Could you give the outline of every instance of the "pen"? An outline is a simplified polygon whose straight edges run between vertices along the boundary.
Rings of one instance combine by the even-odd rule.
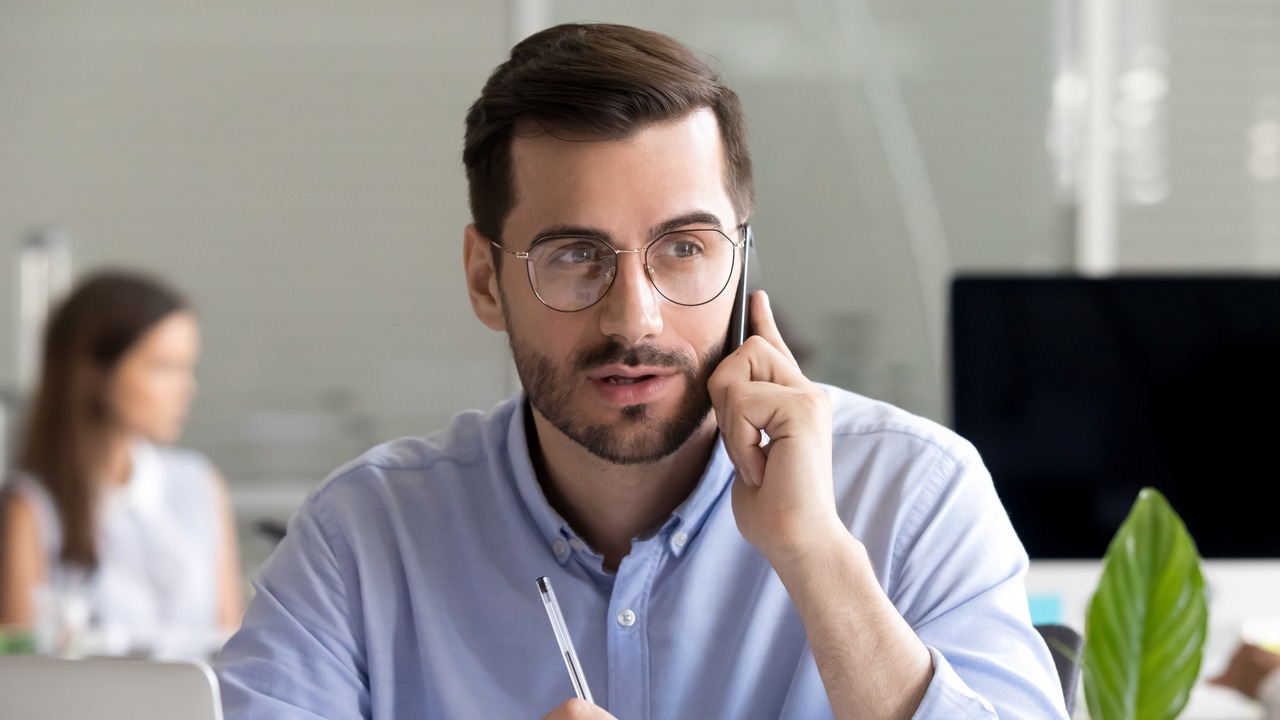
[[[593,704],[594,702],[566,626],[557,600],[548,577],[544,576],[538,578],[536,582],[556,637],[557,642],[576,693],[579,698]]]

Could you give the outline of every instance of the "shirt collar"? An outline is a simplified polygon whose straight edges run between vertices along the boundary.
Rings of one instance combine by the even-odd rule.
[[[516,487],[526,508],[538,527],[545,541],[558,562],[563,565],[577,552],[599,557],[549,503],[536,477],[532,464],[526,435],[526,397],[522,392],[514,401],[507,436],[507,446]],[[724,494],[734,476],[734,469],[724,449],[722,440],[718,438],[712,455],[695,489],[675,510],[659,531],[673,554],[679,557],[692,545],[710,513]]]
[[[667,534],[667,542],[673,554],[679,557],[692,545],[702,527],[729,487],[735,475],[735,469],[725,451],[722,438],[718,437],[710,459],[697,485],[688,498],[675,509],[671,519],[663,526],[663,532]]]

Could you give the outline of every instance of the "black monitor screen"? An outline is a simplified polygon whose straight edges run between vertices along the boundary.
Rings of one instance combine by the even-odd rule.
[[[1143,486],[1158,488],[1182,517],[1205,558],[1280,557],[1280,509],[1272,500],[1280,472],[1280,279],[1253,277],[1116,277],[1104,279],[1021,277],[957,277],[951,292],[951,345],[954,428],[980,450],[1015,527],[1032,558],[1099,558]]]

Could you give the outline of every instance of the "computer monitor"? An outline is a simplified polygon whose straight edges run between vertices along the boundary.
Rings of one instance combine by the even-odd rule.
[[[1060,276],[958,276],[952,283],[950,313],[953,427],[979,449],[1014,525],[1033,559],[1100,558],[1142,487],[1157,487],[1182,517],[1205,558],[1280,558],[1280,532],[1276,532],[1277,507],[1260,499],[1276,481],[1275,449],[1280,448],[1280,279],[1251,276],[1128,276],[1097,279]]]

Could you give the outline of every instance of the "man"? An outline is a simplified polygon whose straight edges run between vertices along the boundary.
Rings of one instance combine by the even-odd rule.
[[[1030,625],[1022,579],[1027,560],[973,447],[944,429],[889,406],[807,380],[789,353],[762,292],[750,298],[753,337],[725,358],[725,339],[753,201],[744,123],[737,98],[695,54],[666,36],[614,25],[567,25],[540,32],[517,45],[468,113],[465,154],[474,224],[464,230],[464,269],[474,312],[488,327],[507,332],[525,392],[485,414],[464,412],[436,436],[381,445],[335,474],[311,495],[262,573],[241,630],[217,660],[229,718],[377,717],[384,718],[570,718],[1064,718],[1066,713],[1048,652]],[[577,700],[534,585],[544,575],[554,585],[596,706]]]

